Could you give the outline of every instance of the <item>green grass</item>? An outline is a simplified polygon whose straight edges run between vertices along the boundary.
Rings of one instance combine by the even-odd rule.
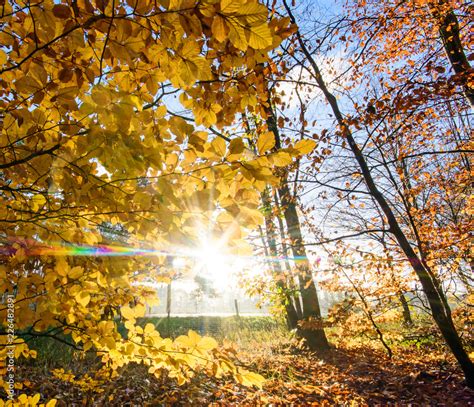
[[[168,337],[175,338],[180,335],[187,334],[190,329],[202,335],[211,336],[220,341],[227,339],[244,347],[249,346],[254,346],[259,343],[265,343],[269,344],[289,335],[285,325],[271,317],[217,317],[201,316],[199,317],[171,317],[168,322],[168,318],[143,318],[138,321],[139,325],[143,326],[147,323],[154,324],[162,337]],[[36,360],[31,359],[21,362],[28,364],[41,365],[46,372],[50,369],[74,365],[86,366],[97,362],[97,357],[93,352],[89,352],[85,357],[82,352],[76,351],[70,346],[51,338],[39,337],[29,341],[30,348],[37,350],[38,356]],[[122,323],[118,322],[118,331],[125,337],[127,331]],[[57,335],[62,339],[68,342],[73,342],[70,335]],[[79,364],[73,362],[83,360]]]
[[[22,358],[20,364],[27,366],[32,366],[39,367],[46,375],[50,370],[59,368],[70,369],[76,374],[82,374],[87,373],[92,366],[98,366],[101,364],[100,359],[94,351],[90,351],[85,353],[83,351],[74,349],[73,347],[67,344],[50,337],[37,337],[28,342],[29,348],[37,351],[37,359],[30,358],[26,359]],[[74,343],[70,335],[58,334],[57,337],[69,343]]]
[[[37,350],[37,359],[24,360],[22,363],[29,363],[43,366],[46,370],[67,366],[73,358],[74,349],[70,346],[64,343],[58,341],[52,338],[44,337],[37,337],[28,342],[30,349]],[[71,339],[69,335],[60,335],[61,338],[70,341]]]
[[[148,323],[152,323],[163,337],[170,337],[174,338],[180,335],[186,334],[190,329],[202,335],[212,336],[218,340],[227,339],[236,342],[241,342],[249,339],[256,340],[264,340],[274,335],[280,336],[288,333],[284,324],[271,317],[242,317],[238,318],[234,316],[227,317],[205,316],[197,317],[184,317],[158,318],[154,317],[150,318],[145,318],[139,321],[142,326]]]

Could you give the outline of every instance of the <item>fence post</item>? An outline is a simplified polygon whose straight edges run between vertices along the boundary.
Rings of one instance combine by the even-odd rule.
[[[239,312],[238,303],[237,299],[234,299],[234,304],[237,318],[240,318]]]

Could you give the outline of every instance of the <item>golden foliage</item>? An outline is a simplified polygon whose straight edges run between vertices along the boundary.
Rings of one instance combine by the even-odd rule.
[[[154,291],[135,284],[145,277],[159,278],[165,257],[79,257],[32,254],[32,249],[54,243],[97,245],[116,242],[144,246],[165,250],[195,236],[193,225],[207,221],[209,214],[219,208],[220,218],[232,223],[238,237],[261,221],[258,189],[277,179],[272,174],[272,166],[291,162],[291,155],[262,160],[252,155],[240,137],[230,139],[209,126],[222,130],[233,123],[237,114],[249,109],[257,114],[267,102],[261,90],[265,82],[253,68],[267,60],[267,51],[278,45],[288,32],[288,20],[267,20],[267,8],[254,0],[227,1],[163,0],[153,2],[144,0],[121,2],[80,0],[74,3],[5,1],[1,7],[0,52],[0,251],[0,291],[15,294],[15,348],[26,357],[31,354],[24,340],[47,331],[52,335],[70,334],[75,348],[99,352],[106,367],[114,371],[128,362],[146,363],[157,376],[164,369],[183,383],[199,368],[219,374],[231,373],[244,384],[261,385],[262,378],[236,368],[226,353],[218,350],[215,341],[192,332],[173,341],[161,337],[153,326],[138,327],[135,320],[145,314],[145,303],[154,303]],[[127,337],[119,335],[115,318],[121,317],[126,321]],[[0,356],[6,352],[6,336],[0,336]],[[7,306],[0,304],[0,321],[6,321]],[[189,109],[189,118],[173,112],[181,109]]]

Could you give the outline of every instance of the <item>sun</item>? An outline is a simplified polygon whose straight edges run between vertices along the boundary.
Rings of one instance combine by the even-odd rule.
[[[194,267],[196,273],[202,276],[209,278],[217,288],[224,288],[230,286],[234,276],[235,266],[232,257],[229,253],[223,242],[215,241],[205,238],[201,242],[200,246],[196,250],[196,263]]]
[[[194,276],[199,276],[209,280],[215,288],[222,292],[230,290],[237,289],[240,285],[243,275],[247,275],[250,271],[254,274],[265,274],[261,256],[255,258],[250,247],[243,244],[228,244],[234,231],[234,226],[227,226],[224,231],[214,227],[214,223],[203,224],[196,222],[195,227],[198,232],[194,238],[186,246],[176,247],[173,254],[172,267],[176,270],[184,271],[184,277],[188,280],[190,285],[194,284],[192,280]]]

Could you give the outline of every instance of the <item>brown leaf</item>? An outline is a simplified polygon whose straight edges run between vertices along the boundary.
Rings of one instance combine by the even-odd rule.
[[[52,10],[54,15],[59,18],[64,19],[71,17],[71,10],[67,5],[61,4],[55,4]]]

